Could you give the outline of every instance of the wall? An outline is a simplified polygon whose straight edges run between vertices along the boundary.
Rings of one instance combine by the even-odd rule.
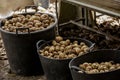
[[[7,13],[12,10],[16,10],[16,9],[25,7],[26,5],[30,5],[34,4],[33,0],[0,0],[0,14],[4,14]]]

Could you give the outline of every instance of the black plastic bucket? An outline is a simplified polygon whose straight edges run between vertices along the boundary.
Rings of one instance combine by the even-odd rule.
[[[70,71],[69,66],[68,66],[71,59],[52,59],[45,57],[41,55],[40,56],[39,50],[43,49],[43,48],[49,44],[51,44],[52,41],[46,41],[48,42],[42,41],[41,40],[37,42],[37,46],[38,50],[37,49],[41,62],[45,75],[47,78],[47,80],[72,80],[72,77]],[[78,38],[80,39],[68,38],[69,39],[72,41],[73,41],[77,40],[79,43],[82,42],[86,43],[86,45],[89,45],[87,46],[92,47],[93,43],[87,40],[82,39]],[[40,45],[42,46],[39,46]]]
[[[1,21],[1,25],[0,28],[1,34],[4,44],[10,66],[12,72],[16,74],[23,75],[34,75],[43,74],[43,72],[39,58],[39,57],[36,50],[37,50],[36,47],[36,42],[41,39],[44,40],[51,40],[55,38],[55,27],[57,22],[56,17],[52,16],[54,15],[48,14],[49,15],[53,17],[54,17],[55,21],[55,23],[51,25],[47,28],[43,30],[39,30],[34,32],[30,32],[29,33],[29,28],[20,28],[16,29],[16,32],[9,32],[2,29],[3,24],[4,25]],[[24,33],[19,33],[19,30],[23,29],[21,30],[26,29],[28,30],[28,32]],[[34,13],[25,13],[22,15],[31,14],[29,15],[34,14],[36,13]],[[12,16],[8,18],[8,19],[12,18]],[[46,12],[45,14],[47,14]]]
[[[92,63],[95,62],[99,62],[114,61],[116,63],[120,63],[120,51],[118,50],[100,50],[98,51],[90,52],[90,53],[83,55],[79,57],[75,58],[70,61],[69,66],[70,69],[72,74],[73,80],[120,80],[120,69],[114,71],[108,72],[100,73],[88,74],[83,72],[85,71],[81,71],[84,73],[79,73],[77,69],[76,71],[75,67],[74,69],[73,66],[78,66],[78,65],[83,63],[86,62]]]

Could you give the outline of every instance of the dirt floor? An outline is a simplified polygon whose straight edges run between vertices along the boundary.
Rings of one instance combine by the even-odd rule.
[[[0,39],[0,80],[46,80],[44,76],[35,76],[25,77],[19,76],[15,74],[11,74],[10,71],[10,69],[8,61],[5,50],[3,44],[2,39],[1,41],[1,36]]]

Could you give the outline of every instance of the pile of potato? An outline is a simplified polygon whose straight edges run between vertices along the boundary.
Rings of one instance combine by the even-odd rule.
[[[120,42],[118,41],[112,40],[114,41],[108,40],[107,41],[106,37],[96,33],[90,31],[85,29],[81,29],[77,26],[73,25],[70,25],[66,26],[60,27],[60,35],[64,37],[69,37],[67,36],[72,37],[77,37],[84,38],[91,41],[92,43],[93,41],[96,45],[96,49],[116,49],[120,48]],[[117,25],[113,27],[112,24],[110,27],[107,22],[99,25],[98,26],[100,27],[92,27],[92,28],[102,32],[104,32],[108,34],[110,34],[119,38],[120,38],[120,26],[117,26]]]
[[[16,28],[29,28],[30,32],[32,32],[38,30],[42,30],[48,27],[55,22],[55,19],[49,15],[48,14],[44,14],[36,13],[34,15],[26,14],[27,15],[18,14],[14,14],[12,18],[11,19],[7,19],[2,22],[4,22],[4,26],[2,26],[2,29],[10,32],[16,32]],[[26,30],[22,30],[19,32],[26,32]]]
[[[52,41],[52,44],[45,47],[43,47],[45,48],[39,51],[39,52],[41,55],[46,57],[49,58],[54,59],[52,58],[59,59],[70,59],[84,54],[88,52],[89,50],[89,48],[84,42],[78,43],[78,41],[73,41],[72,43],[69,39],[63,40],[63,38],[59,36],[57,36],[55,40]]]
[[[107,72],[115,70],[120,69],[120,63],[115,63],[112,61],[108,61],[110,62],[103,62],[99,63],[97,62],[93,63],[89,63],[85,62],[85,63],[79,65],[79,67],[85,71],[87,73],[91,74],[96,73],[100,73]],[[78,70],[78,72],[79,72],[79,71]]]

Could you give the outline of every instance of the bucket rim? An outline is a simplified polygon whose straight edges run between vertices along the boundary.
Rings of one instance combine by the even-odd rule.
[[[55,22],[52,24],[51,24],[46,28],[42,30],[38,30],[31,32],[30,33],[30,34],[34,34],[39,32],[43,32],[48,30],[54,27],[55,27],[58,22],[57,17],[54,15],[50,13],[44,12],[23,12],[25,13],[21,13],[17,15],[23,15],[32,14],[32,15],[36,13],[43,14],[47,14],[52,17],[54,18]],[[1,24],[3,20],[1,20],[0,23],[0,31],[3,32],[10,34],[14,34],[13,35],[17,33],[15,32],[10,32],[2,29],[2,25]],[[18,34],[23,35],[28,34],[28,32],[27,32],[23,32]],[[5,19],[11,18],[13,15],[9,16],[6,18]]]
[[[95,52],[106,51],[116,51],[120,52],[120,50],[110,49],[101,49],[93,51],[86,53],[88,54],[84,54],[80,56],[76,57],[71,60],[70,60],[69,64],[69,68],[70,70],[75,72],[75,73],[88,75],[98,75],[105,74],[117,71],[119,71],[120,69],[116,69],[111,71],[105,72],[95,73],[89,74],[82,72],[84,73],[80,73],[74,70],[72,70],[71,65],[72,67],[72,63],[74,60],[83,56],[85,56],[89,54],[93,54],[94,53],[95,55]]]

